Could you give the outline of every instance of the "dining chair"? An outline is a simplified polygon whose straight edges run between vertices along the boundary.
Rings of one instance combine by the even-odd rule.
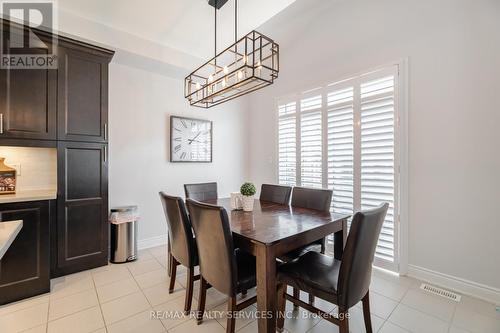
[[[185,184],[184,187],[185,193],[185,197],[191,199],[199,201],[218,199],[217,186],[217,182],[211,182],[207,183]]]
[[[168,195],[163,192],[159,192],[162,203],[168,227],[169,255],[168,261],[170,280],[169,289],[169,293],[173,293],[178,265],[184,265],[187,269],[187,278],[185,302],[184,310],[186,314],[190,312],[192,303],[193,287],[194,281],[199,279],[199,275],[194,276],[194,269],[199,263],[197,250],[191,226],[184,202],[182,198]]]
[[[227,212],[223,207],[203,203],[187,198],[187,205],[191,219],[199,254],[200,270],[200,286],[199,291],[197,319],[199,325],[202,321],[204,316],[207,284],[229,297],[228,306],[228,313],[234,314],[235,311],[239,311],[255,303],[256,297],[249,298],[238,305],[237,300],[237,294],[256,286],[256,262],[255,257],[240,250],[234,248]],[[235,315],[227,315],[227,332],[235,332]]]
[[[348,310],[362,300],[364,320],[366,332],[371,333],[372,327],[370,315],[369,292],[373,260],[379,236],[388,208],[388,203],[384,203],[377,208],[356,213],[353,218],[341,261],[317,252],[309,252],[302,256],[297,261],[284,264],[278,268],[278,309],[282,315],[285,308],[286,298],[296,305],[306,309],[339,326],[340,333],[349,333],[349,319]],[[331,315],[309,304],[302,301],[297,297],[286,294],[286,285],[294,287],[339,306],[338,316]],[[278,316],[277,326],[279,330],[283,330],[284,316]]]
[[[298,187],[294,187],[292,193],[291,202],[291,206],[302,208],[312,209],[324,212],[329,212],[331,204],[332,190]],[[315,251],[324,254],[326,251],[326,237],[322,238],[322,239],[315,241],[310,244],[287,253],[279,257],[280,261],[289,262],[296,260],[301,256],[311,251]],[[299,290],[294,287],[294,296],[298,298],[299,296]],[[314,304],[314,297],[309,294],[309,304]]]
[[[288,186],[277,185],[267,184],[262,184],[260,194],[260,200],[263,201],[287,205],[289,204],[291,195],[292,187]]]

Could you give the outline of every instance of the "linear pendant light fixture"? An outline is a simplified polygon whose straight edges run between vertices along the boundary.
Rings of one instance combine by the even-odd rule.
[[[279,70],[279,45],[269,38],[254,30],[238,40],[237,31],[237,0],[235,0],[235,43],[217,54],[217,10],[228,0],[209,0],[209,4],[215,8],[215,56],[190,74],[185,79],[185,96],[191,105],[204,108],[209,108],[247,94],[272,84],[278,76]]]

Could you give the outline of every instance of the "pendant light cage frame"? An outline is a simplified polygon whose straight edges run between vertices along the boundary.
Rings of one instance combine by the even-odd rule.
[[[184,87],[185,95],[191,106],[209,108],[273,84],[279,73],[279,45],[270,38],[258,32],[253,30],[198,68],[186,77]]]

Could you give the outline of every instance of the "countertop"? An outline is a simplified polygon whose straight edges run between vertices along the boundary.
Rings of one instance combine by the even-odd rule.
[[[14,221],[0,222],[0,260],[2,258],[16,237],[21,229],[23,225],[23,221],[21,220]]]
[[[0,204],[7,203],[24,202],[31,201],[48,200],[57,199],[57,190],[53,189],[48,190],[33,190],[19,191],[15,194],[0,195]]]

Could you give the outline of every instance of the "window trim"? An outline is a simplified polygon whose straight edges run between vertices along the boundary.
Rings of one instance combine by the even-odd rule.
[[[347,84],[355,78],[367,78],[371,74],[391,67],[396,65],[398,78],[395,82],[395,105],[397,124],[395,128],[395,146],[394,156],[398,163],[395,167],[395,176],[394,184],[396,192],[394,200],[398,202],[395,212],[395,225],[397,220],[397,232],[394,236],[394,241],[397,245],[397,251],[394,255],[395,263],[394,267],[385,267],[379,264],[379,267],[395,270],[402,275],[407,275],[408,269],[408,151],[408,58],[404,58],[367,70],[361,71],[354,75],[347,75],[337,80],[330,80],[326,83],[310,89],[301,89],[302,93],[293,93],[274,99],[276,154],[275,181],[279,182],[279,118],[278,105],[291,102],[296,102],[296,145],[300,148],[300,99],[309,92],[319,89],[322,96],[322,133],[327,133],[325,130],[327,113],[323,109],[327,108],[325,89],[333,85],[340,87],[344,81]],[[297,176],[296,180],[300,185],[300,149],[297,149],[296,163]],[[322,173],[323,181],[323,188],[328,186],[327,163],[323,163]],[[324,157],[327,150],[327,135],[322,135],[322,152]],[[359,92],[354,92],[354,98],[355,110],[359,102]],[[355,115],[354,124],[354,131],[360,131],[360,126],[356,126],[359,115]],[[359,138],[359,134],[354,136]]]

